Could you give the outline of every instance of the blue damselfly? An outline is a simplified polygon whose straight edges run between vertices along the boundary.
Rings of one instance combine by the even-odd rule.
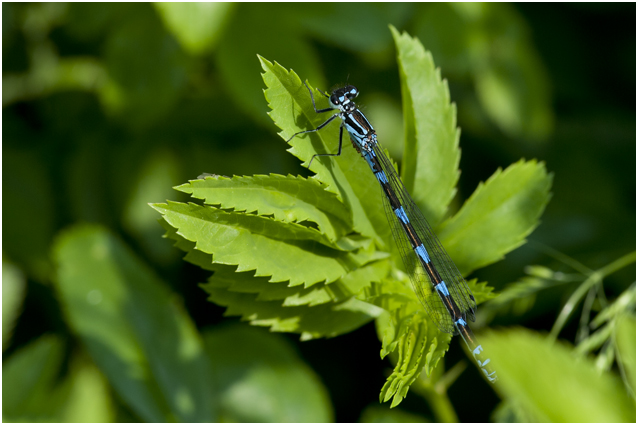
[[[350,85],[334,90],[331,95],[320,91],[329,101],[329,107],[317,110],[312,90],[305,84],[309,91],[315,113],[338,111],[315,129],[295,133],[288,141],[299,135],[318,131],[337,118],[341,120],[338,152],[334,153],[314,154],[307,168],[317,156],[340,156],[342,148],[343,129],[346,129],[355,148],[367,162],[382,188],[385,209],[393,235],[411,281],[413,289],[431,319],[443,333],[460,334],[490,383],[497,380],[496,372],[491,369],[490,360],[482,355],[483,349],[468,326],[467,319],[475,321],[476,302],[466,282],[432,230],[429,224],[408,193],[389,159],[378,144],[375,130],[365,116],[357,107],[353,100],[359,95],[356,87]]]

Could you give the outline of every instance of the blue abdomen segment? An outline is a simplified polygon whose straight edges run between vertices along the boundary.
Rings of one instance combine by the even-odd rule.
[[[425,248],[422,243],[414,249],[416,253],[425,263],[429,263],[430,262],[430,258]]]
[[[468,347],[479,367],[488,381],[492,383],[498,380],[496,372],[490,364],[491,360],[483,355],[483,346],[477,343],[474,335],[470,329],[467,323],[463,318],[460,318],[455,321],[455,325],[459,333]]]
[[[438,292],[444,296],[449,297],[450,295],[449,291],[444,281],[442,281],[436,285],[435,288]]]
[[[394,212],[397,217],[403,224],[405,224],[409,223],[409,220],[402,206],[394,210]]]
[[[383,184],[387,184],[388,182],[387,176],[386,175],[384,171],[379,171],[374,173],[378,181]]]

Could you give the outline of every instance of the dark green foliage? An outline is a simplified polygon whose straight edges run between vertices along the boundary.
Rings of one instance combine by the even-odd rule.
[[[3,11],[3,420],[36,422],[245,421],[267,422],[380,421],[581,421],[584,414],[601,421],[636,421],[629,415],[635,395],[635,167],[635,5],[386,3],[228,4],[198,3],[4,3]],[[359,105],[372,122],[411,193],[465,275],[480,304],[475,330],[496,329],[483,341],[501,363],[499,386],[485,384],[456,339],[433,328],[407,282],[380,205],[380,192],[363,159],[345,142],[343,157],[315,159],[309,172],[304,166],[315,152],[335,152],[338,125],[283,143],[293,132],[318,125],[327,117],[315,115],[300,77],[324,91],[347,82],[360,88]],[[548,333],[546,339],[529,330],[497,331],[514,325]],[[205,171],[218,177],[197,179]]]

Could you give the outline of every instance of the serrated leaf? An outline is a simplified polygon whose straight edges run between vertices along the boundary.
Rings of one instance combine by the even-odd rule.
[[[489,300],[497,298],[497,294],[493,292],[494,288],[489,286],[488,286],[487,282],[478,282],[478,279],[473,279],[467,281],[468,286],[472,293],[476,301],[477,305]]]
[[[237,267],[214,263],[212,255],[195,249],[195,243],[188,241],[179,235],[176,230],[168,224],[161,220],[163,226],[167,228],[166,237],[176,241],[175,246],[187,252],[184,260],[216,273],[210,280],[219,283],[218,288],[226,288],[230,291],[244,293],[257,294],[256,301],[269,301],[282,300],[284,306],[316,305],[328,302],[344,301],[358,294],[373,282],[378,282],[389,273],[390,265],[386,253],[369,250],[368,262],[349,272],[344,276],[337,280],[328,284],[324,282],[313,285],[307,289],[302,286],[289,286],[288,281],[276,282],[271,282],[269,277],[258,277],[254,275],[254,271],[244,272],[237,272]]]
[[[336,302],[344,301],[358,294],[373,282],[379,282],[386,276],[389,271],[390,266],[388,261],[376,261],[352,271],[336,281],[328,285],[324,284],[315,291],[303,290],[291,295],[287,295],[284,300],[283,306],[316,305],[331,301]]]
[[[342,251],[316,230],[292,223],[284,223],[271,219],[243,213],[228,213],[212,207],[170,202],[166,204],[152,204],[153,208],[162,213],[164,219],[177,230],[181,237],[196,243],[195,248],[199,251],[212,255],[215,263],[230,265],[238,265],[238,271],[256,270],[256,276],[271,276],[271,281],[289,281],[292,286],[304,284],[308,287],[319,282],[329,283],[375,258],[363,251],[349,252]]]
[[[324,337],[332,337],[347,333],[367,323],[382,312],[379,308],[352,298],[338,303],[333,302],[321,304],[317,306],[286,307],[279,301],[257,301],[255,294],[247,294],[228,291],[226,288],[217,288],[219,283],[211,278],[208,283],[200,286],[209,293],[209,300],[219,305],[228,307],[225,313],[226,316],[241,316],[242,320],[247,320],[253,325],[269,327],[271,331],[301,333],[301,339],[306,340]]]
[[[54,255],[58,268],[56,287],[69,326],[80,338],[96,363],[108,378],[117,393],[140,417],[150,421],[182,420],[187,421],[213,421],[214,395],[211,390],[207,364],[197,331],[183,308],[166,287],[125,245],[103,228],[96,226],[77,226],[62,234],[55,244]]]
[[[386,402],[392,399],[391,407],[397,406],[405,397],[410,386],[419,376],[423,369],[429,374],[448,349],[451,335],[440,333],[437,327],[424,320],[425,312],[421,310],[415,314],[406,318],[400,323],[401,331],[398,340],[398,357],[395,368],[383,387],[380,394],[380,402]]]
[[[232,209],[260,215],[273,215],[276,220],[299,223],[307,220],[316,223],[320,231],[333,241],[352,231],[352,223],[348,211],[335,195],[327,191],[316,181],[290,175],[286,176],[272,174],[268,176],[262,175],[226,178],[222,176],[207,177],[203,180],[193,180],[175,189],[191,194],[194,198],[203,199],[206,204],[219,205],[224,209]]]
[[[336,194],[352,213],[355,232],[372,238],[383,248],[390,239],[390,232],[382,206],[379,186],[366,163],[354,149],[349,147],[346,139],[340,157],[318,157],[313,160],[311,168],[316,174],[313,178],[326,185],[326,190]],[[269,114],[277,126],[283,130],[279,134],[285,141],[297,132],[315,128],[331,117],[330,113],[318,114],[314,111],[308,91],[294,71],[288,71],[278,64],[270,62],[260,57],[264,72],[262,76],[267,86],[265,96],[272,110]],[[288,151],[308,164],[313,156],[318,153],[337,153],[339,141],[339,119],[335,121],[317,132],[295,137],[288,143],[292,146]],[[314,95],[318,109],[328,106],[325,97],[315,90]]]
[[[455,187],[459,177],[458,167],[460,159],[459,141],[460,133],[456,121],[456,106],[451,102],[447,81],[442,79],[440,69],[435,69],[431,53],[426,51],[419,40],[411,37],[406,33],[400,34],[394,27],[390,26],[396,44],[403,105],[405,137],[405,147],[403,156],[401,178],[406,188],[419,207],[430,224],[436,225],[445,214],[448,205],[456,193]]]
[[[380,393],[380,401],[385,402],[393,398],[392,407],[397,406],[405,397],[410,386],[419,376],[422,372],[430,375],[449,347],[451,335],[443,333],[427,319],[427,314],[411,289],[408,288],[405,282],[386,280],[380,285],[375,284],[366,292],[371,302],[384,309],[384,313],[378,316],[375,322],[378,336],[382,339],[381,358],[393,353],[398,354],[392,359],[395,366],[393,372],[386,382]]]
[[[574,356],[572,347],[560,342],[556,343],[542,335],[521,329],[504,332],[483,334],[482,341],[489,347],[490,357],[498,371],[499,379],[495,387],[502,397],[519,403],[534,416],[535,421],[560,423],[571,422],[594,422],[598,423],[635,422],[635,401],[626,394],[618,378],[610,373],[599,373],[591,360]]]
[[[300,286],[289,286],[287,282],[270,282],[267,277],[255,277],[253,272],[236,272],[236,267],[213,264],[211,268],[215,273],[209,280],[217,288],[225,288],[229,291],[257,295],[256,301],[281,301],[283,306],[298,306],[307,305],[312,306],[330,302],[339,302],[344,301],[356,295],[373,282],[379,281],[388,273],[389,265],[387,261],[376,261],[352,271],[343,277],[329,284],[320,283],[307,288]]]
[[[466,275],[476,269],[498,261],[506,254],[524,243],[526,238],[539,224],[539,218],[550,198],[550,188],[553,176],[547,174],[544,164],[533,160],[526,162],[522,160],[502,171],[498,169],[485,183],[481,183],[457,214],[447,220],[440,226],[438,234],[449,255],[453,258],[462,274]]]
[[[316,375],[299,357],[289,342],[282,336],[244,325],[237,324],[229,326],[216,327],[203,333],[207,353],[214,368],[214,380],[220,391],[221,416],[224,422],[301,423],[306,422],[320,423],[332,421],[332,409],[328,392]]]

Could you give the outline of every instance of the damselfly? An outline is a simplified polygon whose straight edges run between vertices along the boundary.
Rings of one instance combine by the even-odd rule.
[[[477,343],[474,335],[468,326],[467,319],[475,321],[476,302],[466,282],[454,263],[444,249],[425,218],[408,193],[390,161],[379,146],[375,131],[365,116],[357,107],[353,100],[358,96],[358,89],[351,85],[334,90],[331,95],[320,91],[328,99],[330,107],[317,110],[312,90],[305,84],[309,91],[315,113],[322,113],[337,110],[337,112],[316,128],[295,133],[288,141],[299,135],[318,131],[337,118],[341,118],[338,153],[313,154],[309,166],[317,156],[340,156],[342,148],[343,129],[346,129],[355,148],[367,162],[382,188],[385,209],[392,231],[411,281],[413,289],[431,319],[441,331],[453,334],[460,334],[489,381],[494,382],[498,378],[489,364],[490,360],[482,356],[482,346]]]

